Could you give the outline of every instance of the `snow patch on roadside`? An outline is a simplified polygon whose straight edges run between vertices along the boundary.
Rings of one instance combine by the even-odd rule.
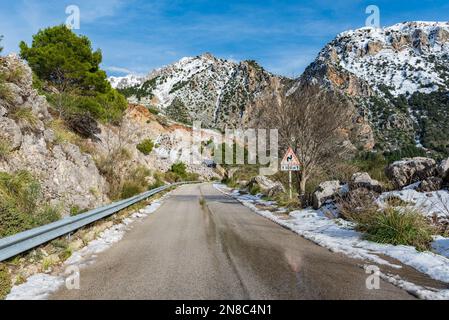
[[[426,274],[432,278],[449,284],[449,240],[442,237],[435,239],[434,246],[435,252],[446,252],[445,256],[431,252],[419,252],[412,246],[396,246],[385,244],[380,244],[364,240],[362,234],[354,230],[354,224],[342,219],[329,219],[322,210],[305,209],[291,212],[288,219],[277,217],[272,211],[259,209],[257,205],[267,206],[267,201],[262,200],[260,196],[242,195],[236,190],[230,189],[223,185],[215,184],[214,187],[218,190],[235,198],[247,207],[259,214],[291,230],[309,240],[334,252],[342,253],[352,258],[367,260],[397,268],[402,267],[390,263],[378,255],[389,256]],[[402,285],[415,292],[417,296],[430,299],[449,299],[449,290],[433,291],[428,288],[421,289],[417,286],[412,288],[410,283],[396,281],[398,286]]]
[[[94,263],[98,254],[110,248],[115,243],[119,242],[130,228],[132,223],[141,220],[158,209],[168,194],[167,194],[160,199],[153,202],[144,208],[134,213],[129,217],[122,220],[122,223],[113,226],[100,233],[99,237],[88,243],[88,245],[73,253],[63,264],[63,270],[70,266],[75,266],[82,268]],[[42,300],[47,299],[49,295],[57,291],[65,282],[65,278],[64,274],[58,275],[54,275],[39,273],[28,278],[26,282],[20,285],[13,287],[10,293],[5,300]]]
[[[384,206],[387,199],[396,197],[407,203],[414,208],[429,217],[437,217],[443,219],[449,219],[449,192],[445,190],[441,190],[432,192],[418,192],[414,189],[417,185],[413,184],[406,187],[402,190],[383,193],[378,199],[378,204]]]
[[[46,274],[37,274],[28,278],[26,283],[18,286],[13,287],[10,293],[6,298],[6,300],[43,300],[47,298],[50,293],[55,291],[64,283],[64,279],[62,277],[54,276]]]

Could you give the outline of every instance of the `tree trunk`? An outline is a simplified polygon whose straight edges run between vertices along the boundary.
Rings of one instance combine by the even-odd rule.
[[[306,187],[307,177],[306,179],[305,175],[301,174],[299,183],[300,187],[299,190],[299,194],[302,196],[304,196],[306,191]]]

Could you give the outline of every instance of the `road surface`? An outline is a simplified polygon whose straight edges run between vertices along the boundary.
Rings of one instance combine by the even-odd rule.
[[[98,256],[95,263],[81,270],[81,290],[68,290],[64,288],[52,295],[50,299],[413,299],[408,293],[386,282],[381,282],[381,290],[367,290],[366,283],[367,273],[359,266],[364,262],[331,252],[256,214],[233,199],[216,190],[211,184],[181,186],[174,191],[157,211],[141,222],[136,222],[120,242]]]

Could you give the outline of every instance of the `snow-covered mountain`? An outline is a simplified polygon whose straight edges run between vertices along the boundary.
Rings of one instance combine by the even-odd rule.
[[[145,78],[145,77],[132,74],[121,77],[112,76],[108,78],[108,79],[112,87],[116,89],[121,89],[137,85],[141,83]]]
[[[251,122],[252,112],[256,106],[260,97],[272,92],[281,85],[282,78],[273,75],[267,72],[254,61],[245,61],[238,63],[217,58],[207,53],[196,57],[186,57],[175,63],[153,71],[147,76],[141,79],[130,76],[110,79],[111,84],[116,87],[127,96],[130,102],[142,104],[146,106],[155,108],[177,120],[188,122],[195,120],[201,120],[203,126],[223,129],[227,127],[239,127]]]
[[[305,71],[290,91],[299,90],[304,84],[317,83],[328,89],[345,93],[357,107],[358,113],[354,118],[354,123],[359,124],[358,128],[363,134],[356,137],[362,142],[365,149],[395,150],[412,146],[424,146],[434,150],[449,152],[449,99],[448,95],[449,83],[449,22],[405,22],[381,29],[371,28],[362,28],[341,33],[322,50],[316,59]]]
[[[411,149],[422,146],[429,149],[449,154],[449,22],[406,22],[383,28],[364,28],[343,32],[323,48],[316,59],[297,80],[291,80],[273,75],[266,71],[254,61],[245,61],[238,63],[217,58],[209,54],[185,58],[175,63],[156,70],[142,78],[131,76],[110,79],[111,83],[127,96],[130,102],[139,103],[157,109],[178,121],[187,122],[201,120],[203,126],[218,128],[249,126],[257,116],[258,107],[263,99],[278,93],[278,89],[286,88],[290,94],[310,84],[318,84],[324,89],[339,92],[348,96],[348,105],[354,110],[351,128],[346,128],[348,138],[357,149],[390,151]]]

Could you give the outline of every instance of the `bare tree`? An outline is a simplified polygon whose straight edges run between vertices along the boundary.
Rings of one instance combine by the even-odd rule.
[[[283,152],[290,146],[295,152],[301,163],[301,171],[297,173],[298,188],[300,195],[304,196],[307,181],[320,170],[331,170],[347,150],[344,145],[344,131],[348,126],[351,117],[350,112],[351,108],[345,98],[337,94],[313,85],[314,86],[304,86],[289,95],[284,93],[275,94],[263,104],[261,111],[258,125],[278,129],[280,148]]]

